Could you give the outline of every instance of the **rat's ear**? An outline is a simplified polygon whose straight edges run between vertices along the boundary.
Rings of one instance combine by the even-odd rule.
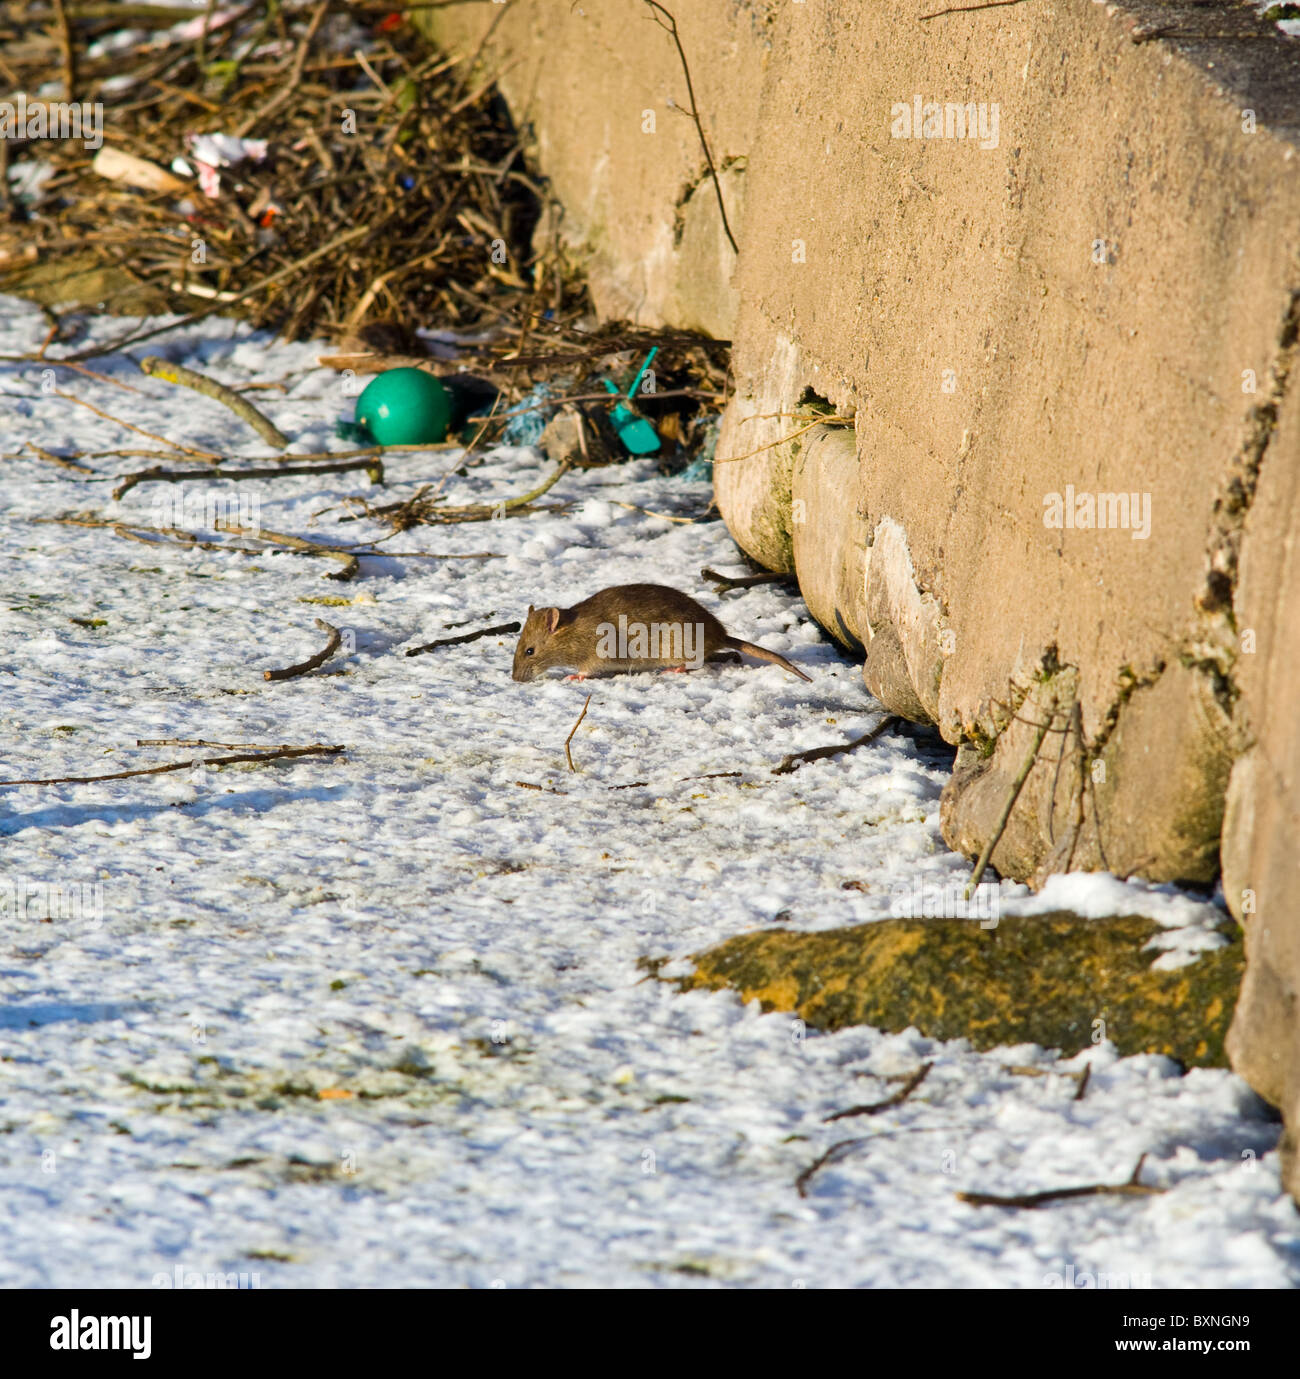
[[[526,617],[531,617],[535,610],[533,605],[529,604]]]
[[[560,619],[560,609],[557,607],[552,607],[544,610],[546,616],[548,631],[554,633],[559,625]]]

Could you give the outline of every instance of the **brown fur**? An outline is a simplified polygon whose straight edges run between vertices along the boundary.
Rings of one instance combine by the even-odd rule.
[[[683,668],[690,663],[681,655],[641,655],[620,657],[601,653],[602,638],[608,640],[607,628],[619,629],[621,616],[625,631],[656,628],[674,631],[677,639],[668,649],[684,648],[689,630],[696,655],[701,662],[723,650],[735,650],[780,666],[806,681],[811,678],[777,653],[730,636],[719,620],[691,597],[670,587],[651,584],[635,584],[604,589],[569,609],[530,607],[514,655],[512,678],[527,683],[551,668],[566,667],[585,677],[646,670]]]

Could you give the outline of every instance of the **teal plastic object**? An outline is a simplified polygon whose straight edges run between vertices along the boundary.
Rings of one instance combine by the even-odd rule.
[[[452,404],[448,391],[439,379],[423,370],[412,368],[397,368],[382,373],[369,383],[358,398],[355,411],[356,422],[364,427],[379,445],[408,445],[437,443],[445,439],[452,415]]]
[[[637,455],[653,454],[659,450],[661,442],[652,424],[647,420],[637,416],[627,407],[621,403],[612,409],[611,418],[621,441],[630,454]],[[650,363],[659,350],[656,346],[648,354],[627,395],[629,400],[634,396]],[[618,387],[608,379],[603,379],[603,383],[607,391],[615,395],[620,395]]]

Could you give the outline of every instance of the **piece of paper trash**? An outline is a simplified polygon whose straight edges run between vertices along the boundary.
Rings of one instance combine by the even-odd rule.
[[[178,194],[187,190],[187,185],[156,164],[106,144],[98,153],[92,163],[93,170],[99,175],[108,179],[150,191]]]
[[[204,32],[211,33],[243,15],[244,9],[239,7],[210,13],[205,17],[202,13],[194,19],[178,23],[159,36],[162,41],[161,46],[176,41],[185,41],[196,39]]]
[[[45,196],[45,184],[54,177],[55,170],[52,164],[45,160],[32,159],[22,161],[8,168],[7,182],[12,195],[25,206],[34,207],[41,204]]]
[[[197,161],[216,168],[237,166],[247,158],[259,163],[265,159],[268,147],[267,141],[243,138],[225,134],[189,134],[186,139]]]
[[[220,194],[220,168],[236,166],[246,160],[261,162],[266,158],[268,143],[264,140],[247,139],[225,134],[188,134],[187,139],[195,161],[200,188],[209,199],[216,199]]]

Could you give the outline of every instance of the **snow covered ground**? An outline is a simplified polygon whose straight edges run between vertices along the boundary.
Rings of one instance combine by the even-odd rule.
[[[388,543],[400,552],[496,552],[490,560],[366,559],[356,582],[328,581],[326,560],[149,547],[100,529],[28,521],[83,510],[148,525],[173,486],[142,484],[114,504],[111,479],[148,461],[90,458],[96,478],[34,458],[4,459],[0,540],[0,777],[88,775],[185,759],[188,749],[136,747],[137,738],[346,745],[345,756],[0,792],[0,1285],[147,1286],[222,1273],[276,1286],[1046,1286],[1105,1273],[1109,1284],[1275,1286],[1300,1283],[1300,1217],[1279,1190],[1275,1122],[1237,1077],[1098,1047],[1065,1063],[1035,1046],[975,1055],[963,1045],[860,1029],[822,1036],[723,992],[683,994],[649,977],[641,959],[673,958],[776,921],[807,930],[882,917],[899,883],[964,879],[937,826],[948,753],[900,734],[780,778],[769,772],[786,752],[857,736],[880,717],[857,674],[788,594],[769,586],[712,598],[699,568],[737,568],[736,551],[718,520],[674,523],[637,509],[699,518],[710,493],[640,463],[566,476],[546,498],[571,502],[567,513],[408,531]],[[784,652],[813,676],[813,685],[755,664],[583,683],[510,681],[511,637],[493,637],[407,659],[404,649],[635,579],[670,583],[702,597],[737,634]],[[302,452],[347,448],[332,432],[351,404],[312,346],[281,347],[225,322],[208,322],[134,350],[182,359],[230,384],[291,379],[289,393],[250,393]],[[246,457],[266,449],[221,405],[153,380],[116,356],[89,365],[139,392],[59,369],[53,386],[168,439]],[[153,444],[43,388],[39,366],[0,363],[0,451],[147,448]],[[1223,914],[1196,898],[1104,878],[1062,878],[1041,898],[1004,883],[1003,914],[1067,903],[1089,914],[1148,911],[1171,928],[1169,961],[1185,961]],[[338,543],[385,535],[378,523],[337,523],[368,480],[351,474],[191,488],[253,502],[263,527]],[[957,1190],[1009,1193],[1127,1178],[1141,1153],[1154,1197],[1093,1197],[1026,1212],[964,1205]],[[550,468],[534,451],[501,450],[445,485],[447,502],[495,501],[532,488]],[[394,501],[456,467],[448,452],[392,455],[379,501]],[[262,670],[300,661],[323,644],[318,615],[352,634],[355,653],[306,678],[267,683]],[[0,355],[34,351],[46,333],[35,309],[0,298]],[[926,1061],[934,1068],[909,1101],[882,1116],[825,1124],[837,1109],[886,1097]],[[75,917],[44,917],[53,886],[103,899]],[[796,1178],[838,1140],[852,1145],[796,1191]],[[589,709],[565,763],[564,742],[589,692]],[[1069,1071],[1093,1065],[1084,1100]]]

